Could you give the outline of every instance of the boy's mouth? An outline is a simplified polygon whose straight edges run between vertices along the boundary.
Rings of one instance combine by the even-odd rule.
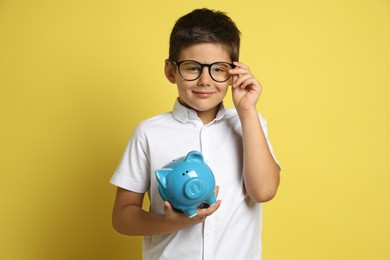
[[[193,91],[193,94],[199,97],[201,97],[205,98],[210,96],[215,92],[209,92],[197,91]]]

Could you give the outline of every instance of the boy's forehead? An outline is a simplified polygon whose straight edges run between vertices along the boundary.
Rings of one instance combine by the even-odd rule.
[[[224,44],[218,43],[196,43],[191,45],[184,48],[180,51],[179,60],[185,60],[189,59],[196,60],[201,62],[222,61],[230,61],[230,54],[228,48]]]

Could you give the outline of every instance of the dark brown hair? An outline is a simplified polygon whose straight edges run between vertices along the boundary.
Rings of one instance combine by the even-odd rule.
[[[177,61],[181,51],[185,48],[198,43],[216,43],[224,45],[227,49],[230,55],[231,61],[238,61],[239,57],[240,41],[240,32],[234,22],[225,13],[218,11],[207,9],[196,9],[178,19],[175,24],[170,36],[169,57],[170,61]]]

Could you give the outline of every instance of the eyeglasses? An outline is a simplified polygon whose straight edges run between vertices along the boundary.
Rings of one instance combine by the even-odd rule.
[[[196,61],[192,60],[182,60],[184,61],[173,62],[178,68],[179,73],[183,79],[189,81],[193,81],[197,79],[201,76],[204,67],[208,67],[209,74],[214,81],[221,83],[227,81],[231,76],[228,71],[231,69],[235,68],[235,65],[230,63],[224,62],[215,62],[211,64],[202,64]]]

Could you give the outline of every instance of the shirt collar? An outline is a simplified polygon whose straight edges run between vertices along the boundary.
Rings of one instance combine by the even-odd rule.
[[[197,115],[196,111],[192,109],[186,107],[181,104],[177,99],[174,105],[173,111],[172,112],[172,116],[178,121],[184,124],[185,123],[189,121],[196,120],[200,120]],[[223,118],[225,114],[225,108],[223,104],[224,103],[221,103],[215,119],[212,122],[219,120]]]

